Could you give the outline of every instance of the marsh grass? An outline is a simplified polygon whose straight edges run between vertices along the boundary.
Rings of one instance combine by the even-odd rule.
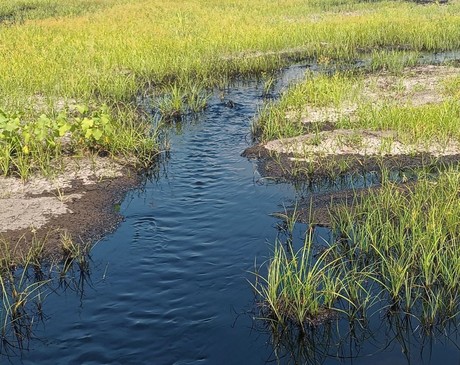
[[[400,140],[405,143],[410,144],[415,144],[436,142],[440,142],[445,145],[452,139],[458,141],[460,138],[460,104],[454,98],[450,98],[442,102],[417,106],[415,105],[399,105],[393,102],[386,102],[379,106],[363,103],[357,112],[357,119],[353,122],[344,121],[338,125],[342,127],[362,128],[366,128],[374,130],[389,130],[396,131]]]
[[[404,47],[415,50],[439,51],[460,48],[460,21],[456,15],[459,5],[455,2],[446,6],[419,6],[404,2],[364,2],[346,1],[339,4],[331,0],[319,4],[294,0],[284,1],[283,6],[258,0],[249,3],[239,0],[233,5],[220,0],[170,3],[153,0],[108,1],[72,0],[68,2],[30,0],[8,2],[0,12],[6,14],[24,14],[25,22],[11,26],[0,26],[0,36],[3,54],[8,55],[8,61],[0,62],[2,81],[0,104],[9,109],[24,109],[28,98],[39,93],[45,96],[74,97],[82,100],[129,101],[147,85],[160,85],[190,78],[203,81],[209,86],[213,86],[230,77],[271,71],[292,60],[289,49],[296,58],[311,58],[327,60],[352,60],[363,51]],[[17,52],[17,44],[21,44],[21,52]],[[340,14],[346,8],[347,15]]]
[[[419,62],[420,57],[420,53],[418,52],[391,50],[374,50],[370,55],[369,64],[365,68],[371,72],[384,71],[388,71],[397,74],[401,73],[406,67],[411,67],[416,66]]]
[[[198,113],[202,111],[206,108],[210,94],[202,83],[198,82],[194,82],[190,80],[186,80],[184,84],[175,83],[172,85],[164,87],[163,93],[159,96],[155,98],[154,105],[163,121],[168,122],[181,120],[185,116]]]
[[[453,50],[460,48],[460,21],[457,15],[460,4],[418,6],[409,2],[313,1],[287,0],[280,5],[260,0],[248,2],[241,0],[231,3],[220,0],[204,1],[164,2],[157,0],[70,0],[65,2],[54,0],[13,0],[0,4],[0,53],[5,56],[0,59],[0,108],[10,115],[18,111],[22,121],[40,119],[39,104],[45,104],[48,110],[43,113],[55,123],[53,117],[60,112],[56,101],[76,100],[80,103],[98,106],[109,105],[111,117],[115,117],[114,129],[124,131],[119,138],[108,141],[104,148],[115,154],[129,150],[143,154],[155,146],[146,140],[149,135],[144,123],[136,127],[137,116],[130,112],[123,114],[116,111],[120,105],[133,106],[137,97],[148,91],[160,96],[158,107],[166,120],[189,112],[197,112],[205,108],[208,88],[226,86],[231,80],[256,74],[266,75],[296,60],[316,59],[324,68],[335,62],[351,62],[368,50],[374,50],[374,68],[398,68],[407,61],[400,61],[398,52],[386,53],[380,50],[410,49],[414,52]],[[50,157],[59,154],[59,148],[40,153],[32,161],[29,153],[1,144],[0,149],[0,166],[3,174],[14,171],[24,179],[35,171],[49,165]],[[298,123],[276,126],[271,119],[267,124],[266,138],[274,138],[288,130],[287,135],[299,133],[301,129]],[[321,103],[317,96],[326,97],[326,93],[312,86],[309,99]],[[267,78],[264,93],[271,89],[273,78]],[[144,161],[151,161],[150,153]]]
[[[458,202],[460,187],[460,173],[457,168],[449,168],[434,175],[421,175],[415,184],[401,186],[384,178],[381,188],[356,197],[346,205],[331,206],[332,231],[336,238],[320,251],[312,240],[313,226],[307,230],[305,241],[301,248],[297,251],[279,241],[275,243],[273,256],[267,264],[267,277],[257,276],[255,287],[265,309],[265,316],[283,326],[291,324],[304,328],[321,319],[321,313],[336,312],[354,320],[382,311],[390,313],[402,313],[417,319],[424,328],[445,324],[460,313],[459,301],[460,297],[460,252],[459,248],[460,231],[458,223],[460,208]]]
[[[253,134],[262,141],[298,136],[310,131],[310,125],[303,123],[303,119],[308,116],[308,108],[338,108],[345,103],[349,103],[353,102],[357,99],[362,88],[362,80],[350,73],[347,72],[331,75],[307,73],[305,80],[289,88],[281,97],[279,101],[268,103],[263,107],[253,124],[252,129]]]
[[[357,132],[337,139],[333,147],[340,151],[342,146],[364,151],[363,139],[359,136],[366,130],[384,132],[379,139],[381,155],[392,155],[392,144],[399,143],[407,150],[412,151],[423,150],[434,154],[452,150],[460,141],[460,107],[457,96],[458,76],[442,76],[443,68],[436,85],[432,84],[426,98],[432,102],[424,102],[418,99],[426,94],[422,84],[424,79],[407,79],[411,76],[407,69],[393,67],[391,72],[387,71],[381,76],[370,76],[364,73],[343,72],[332,75],[307,75],[305,80],[286,91],[278,102],[266,103],[252,126],[252,133],[262,143],[272,140],[294,137],[309,134],[308,143],[322,145],[318,133],[325,126],[329,128],[355,130]],[[295,158],[300,159],[312,159],[321,160],[321,156],[309,156],[307,142],[304,142],[305,154],[297,152]],[[392,83],[382,91],[378,83]],[[387,131],[391,136],[383,136]],[[400,67],[406,67],[406,62]],[[411,85],[409,91],[406,85]]]
[[[40,240],[34,233],[31,237],[21,237],[17,242],[12,243],[0,238],[0,298],[1,302],[0,313],[0,336],[5,352],[17,349],[21,350],[26,348],[33,335],[34,328],[43,318],[43,306],[45,298],[64,283],[66,288],[71,287],[78,293],[82,294],[84,285],[88,279],[90,272],[89,252],[92,246],[88,244],[75,242],[69,234],[61,234],[61,241],[63,256],[62,260],[52,258],[44,251],[51,232]]]

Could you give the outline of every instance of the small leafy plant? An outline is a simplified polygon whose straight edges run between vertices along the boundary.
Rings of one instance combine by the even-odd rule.
[[[79,105],[73,114],[63,111],[54,117],[42,114],[35,120],[26,120],[18,113],[10,113],[0,110],[0,173],[4,175],[16,174],[25,180],[29,173],[38,167],[48,166],[51,158],[61,155],[64,150],[69,151],[88,149],[93,151],[108,150],[114,138],[114,134],[116,122],[111,116],[107,107],[103,106],[93,111],[84,105]]]

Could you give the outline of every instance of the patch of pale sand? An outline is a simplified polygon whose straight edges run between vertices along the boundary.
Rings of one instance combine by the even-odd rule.
[[[2,210],[0,213],[0,232],[4,232],[8,230],[33,229],[39,228],[47,223],[50,217],[73,212],[67,206],[67,202],[81,198],[83,194],[70,194],[61,200],[55,197],[17,198],[7,198],[1,200]]]
[[[365,78],[362,89],[359,93],[359,103],[372,103],[377,106],[383,103],[395,103],[402,105],[420,106],[433,103],[441,103],[447,99],[442,93],[442,82],[452,77],[460,76],[460,68],[445,66],[424,65],[405,69],[401,75],[393,75],[387,72],[382,72],[377,75],[372,75]],[[323,122],[329,122],[334,123],[345,118],[352,120],[356,117],[356,113],[358,109],[358,103],[354,102],[345,102],[341,106],[335,107],[318,107],[307,105],[301,116],[301,120],[304,124]],[[295,116],[288,113],[287,117],[291,118]]]
[[[376,101],[384,99],[397,102],[403,104],[409,104],[416,106],[432,103],[439,103],[446,100],[441,91],[442,82],[451,77],[460,76],[460,69],[455,67],[447,66],[424,65],[405,69],[402,74],[397,76],[386,73],[370,76],[365,79],[363,93],[372,101]]]
[[[71,212],[67,205],[71,202],[81,198],[84,194],[64,194],[63,190],[72,186],[73,181],[78,181],[85,185],[95,184],[102,179],[118,177],[122,176],[123,165],[107,158],[64,158],[64,170],[53,178],[45,178],[41,176],[33,176],[28,181],[24,182],[19,179],[10,177],[0,177],[0,232],[32,227],[39,228],[44,225],[53,217]],[[49,196],[39,196],[44,194]]]
[[[426,153],[436,156],[445,156],[454,155],[460,153],[460,144],[455,141],[444,143],[432,142],[434,143],[417,145],[411,144],[405,144],[399,141],[395,132],[389,131],[347,130],[336,129],[338,130],[327,131],[290,138],[274,140],[266,143],[264,148],[279,153],[287,153],[295,155],[292,159],[301,160],[312,160],[319,156],[325,156],[344,155],[348,154],[366,156],[407,155],[418,153]]]

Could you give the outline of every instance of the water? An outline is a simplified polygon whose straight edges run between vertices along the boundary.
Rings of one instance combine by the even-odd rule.
[[[275,359],[269,335],[254,328],[253,313],[254,295],[248,280],[252,281],[255,261],[259,264],[268,259],[275,236],[277,220],[270,215],[295,201],[301,193],[289,184],[260,183],[255,164],[239,155],[250,143],[249,124],[263,102],[261,85],[252,81],[229,89],[221,101],[217,95],[211,100],[210,106],[197,121],[184,122],[181,129],[171,129],[171,154],[159,178],[145,183],[143,187],[128,194],[121,207],[125,220],[117,230],[97,244],[92,251],[93,266],[91,278],[81,295],[70,290],[51,293],[45,300],[44,308],[46,319],[34,329],[37,339],[30,341],[29,350],[8,359],[14,364],[262,364]],[[373,345],[364,345],[357,355],[363,356],[343,363],[369,364],[369,353],[378,352],[371,360],[373,364],[409,364],[397,343],[384,348],[380,341]],[[433,347],[430,359],[459,362],[459,353],[453,343],[445,345],[441,343]],[[277,90],[304,72],[304,68],[299,66],[281,77]],[[339,363],[336,353],[327,351],[327,364]],[[296,363],[303,363],[316,358],[312,352]],[[291,357],[285,357],[280,363],[295,363]],[[224,104],[231,99],[235,105],[232,109]],[[415,359],[426,358],[415,351]]]

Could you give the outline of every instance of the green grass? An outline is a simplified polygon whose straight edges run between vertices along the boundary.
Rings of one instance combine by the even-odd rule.
[[[85,242],[79,243],[75,242],[69,234],[61,234],[62,259],[58,256],[50,258],[46,251],[48,235],[39,240],[34,234],[30,240],[23,237],[13,244],[0,236],[0,300],[2,304],[0,308],[0,338],[2,342],[2,351],[19,350],[27,348],[30,339],[34,337],[34,330],[43,317],[45,298],[51,293],[63,288],[70,288],[80,294],[82,293],[85,278],[90,274],[90,244]]]
[[[358,117],[355,122],[343,121],[338,126],[352,128],[359,128],[377,130],[392,130],[397,132],[399,138],[402,142],[415,144],[420,143],[430,143],[434,141],[441,142],[446,144],[451,139],[460,140],[460,105],[457,99],[452,98],[440,103],[417,106],[409,105],[404,106],[393,103],[385,103],[381,106],[377,106],[369,104],[363,104],[358,111]]]
[[[338,107],[343,103],[354,100],[359,89],[361,81],[354,77],[346,73],[344,74],[336,74],[332,76],[322,75],[307,74],[304,81],[291,87],[288,91],[283,94],[279,102],[268,103],[260,112],[253,124],[253,134],[260,137],[262,141],[298,136],[304,134],[307,128],[302,124],[302,119],[306,113],[306,105],[317,108],[322,107]]]
[[[0,105],[25,107],[24,99],[39,93],[47,96],[128,100],[148,84],[156,85],[190,77],[203,80],[210,85],[216,84],[221,78],[269,69],[279,66],[280,57],[275,53],[292,49],[300,49],[303,57],[328,57],[332,59],[350,59],[356,57],[362,50],[404,46],[416,50],[440,50],[460,48],[460,18],[457,13],[460,4],[454,1],[448,6],[420,6],[406,2],[376,2],[371,3],[326,1],[322,4],[297,0],[285,0],[281,7],[277,2],[255,1],[248,3],[242,0],[227,2],[221,0],[205,1],[200,0],[166,3],[154,0],[111,1],[107,3],[74,0],[66,3],[68,13],[64,10],[52,11],[59,5],[55,2],[37,0],[29,3],[44,10],[39,19],[30,19],[21,24],[0,27],[0,38],[3,54],[9,56],[0,65],[2,88],[0,92]],[[261,52],[261,57],[242,57],[254,54]]]
[[[439,172],[439,177],[421,176],[415,185],[400,187],[385,179],[380,190],[371,190],[346,206],[330,207],[336,240],[319,254],[312,241],[312,229],[308,230],[303,248],[296,252],[286,248],[284,243],[276,242],[272,259],[268,262],[268,273],[266,277],[258,276],[255,286],[262,302],[268,308],[269,318],[283,325],[293,323],[302,327],[307,326],[325,310],[343,313],[352,318],[368,315],[381,310],[409,314],[427,328],[444,323],[459,314],[460,283],[460,231],[458,223],[460,208],[458,202],[460,187],[460,172],[456,167]]]
[[[350,0],[303,1],[299,0],[267,1],[257,0],[253,1],[193,0],[170,2],[155,0],[70,0],[65,2],[56,0],[13,0],[0,5],[0,94],[0,107],[8,115],[19,113],[26,120],[35,120],[43,113],[49,118],[59,112],[60,106],[73,104],[108,105],[112,112],[122,105],[133,107],[139,94],[161,95],[157,106],[165,118],[203,109],[206,105],[206,88],[224,86],[234,78],[254,74],[268,74],[293,60],[315,58],[325,64],[339,60],[346,62],[361,56],[363,52],[373,50],[374,68],[401,67],[398,57],[381,53],[382,49],[410,49],[416,52],[460,49],[460,1],[451,1],[448,6],[419,6],[412,2],[396,1],[365,2]],[[137,118],[131,114],[129,121],[123,113],[116,116],[116,125],[128,129],[134,126]],[[29,174],[28,156],[17,156],[16,167],[21,176]],[[2,145],[2,170],[8,170],[9,150]],[[147,132],[138,147],[146,151],[143,145]],[[126,132],[132,136],[140,130]],[[290,134],[299,133],[296,126]],[[267,90],[271,87],[268,79]]]
[[[415,87],[403,97],[403,93],[407,91],[404,82],[412,75],[401,73],[405,65],[391,67],[392,71],[385,74],[392,86],[389,90],[384,90],[373,81],[374,75],[347,72],[337,73],[331,76],[323,75],[308,75],[304,81],[292,87],[283,94],[280,101],[266,106],[261,112],[253,126],[253,132],[263,142],[275,139],[299,136],[308,133],[316,132],[312,127],[321,130],[321,124],[307,124],[301,122],[310,118],[311,113],[323,112],[323,121],[331,121],[330,116],[335,114],[333,122],[337,128],[358,130],[365,129],[377,131],[394,131],[397,139],[405,144],[422,145],[429,145],[434,142],[446,145],[449,141],[460,141],[460,105],[458,101],[458,76],[439,76],[439,85],[431,93],[440,97],[439,101],[418,105],[418,88],[423,88],[423,78],[418,82],[422,85]]]

